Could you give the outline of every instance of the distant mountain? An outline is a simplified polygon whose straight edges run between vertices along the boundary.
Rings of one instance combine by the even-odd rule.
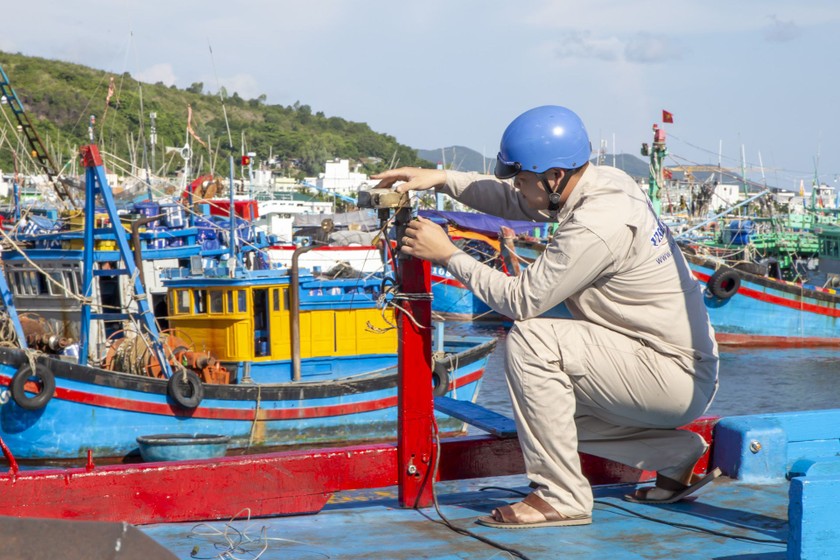
[[[461,171],[472,171],[492,173],[495,166],[495,157],[486,157],[472,149],[461,146],[452,146],[448,147],[429,150],[421,149],[416,150],[418,157],[431,162],[443,164],[446,168]],[[614,166],[625,171],[634,178],[647,178],[649,174],[649,163],[631,154],[616,154],[614,159],[612,155],[605,155],[603,165]],[[590,161],[595,162],[594,158]]]
[[[492,173],[495,163],[495,156],[491,158],[487,158],[478,152],[466,147],[460,146],[450,146],[450,147],[427,150],[421,149],[416,150],[418,157],[433,163],[443,164],[445,168],[454,170],[467,172],[471,171]]]

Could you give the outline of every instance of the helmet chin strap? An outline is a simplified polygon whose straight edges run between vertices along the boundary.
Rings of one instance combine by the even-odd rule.
[[[552,190],[544,173],[537,174],[541,183],[548,194],[549,203],[548,210],[553,217],[561,207],[561,199],[571,177],[571,176],[567,171],[561,180],[560,187],[560,192]]]

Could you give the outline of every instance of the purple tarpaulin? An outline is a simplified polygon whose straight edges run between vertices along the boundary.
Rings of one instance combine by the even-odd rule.
[[[543,228],[546,224],[536,222],[508,220],[481,213],[454,211],[420,210],[419,215],[440,224],[451,223],[461,228],[488,235],[498,235],[502,226],[509,227],[517,233],[533,233],[535,228]]]

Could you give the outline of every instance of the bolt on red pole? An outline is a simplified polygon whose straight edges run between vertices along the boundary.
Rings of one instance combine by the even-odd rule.
[[[431,321],[431,267],[429,262],[399,254],[399,272],[402,298],[398,302],[405,312],[398,311],[399,346],[398,357],[398,482],[400,507],[429,507],[433,501],[433,470],[435,450],[432,425],[434,410],[431,361],[432,336]],[[398,239],[402,239],[402,231],[410,218],[409,209],[400,209],[396,215]]]

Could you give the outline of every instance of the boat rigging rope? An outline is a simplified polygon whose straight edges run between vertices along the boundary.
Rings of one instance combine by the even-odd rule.
[[[262,384],[256,384],[257,388],[257,397],[255,406],[254,410],[254,414],[249,435],[248,445],[247,447],[248,451],[252,447],[255,435],[256,428],[259,417],[260,408],[261,402],[261,390]]]

